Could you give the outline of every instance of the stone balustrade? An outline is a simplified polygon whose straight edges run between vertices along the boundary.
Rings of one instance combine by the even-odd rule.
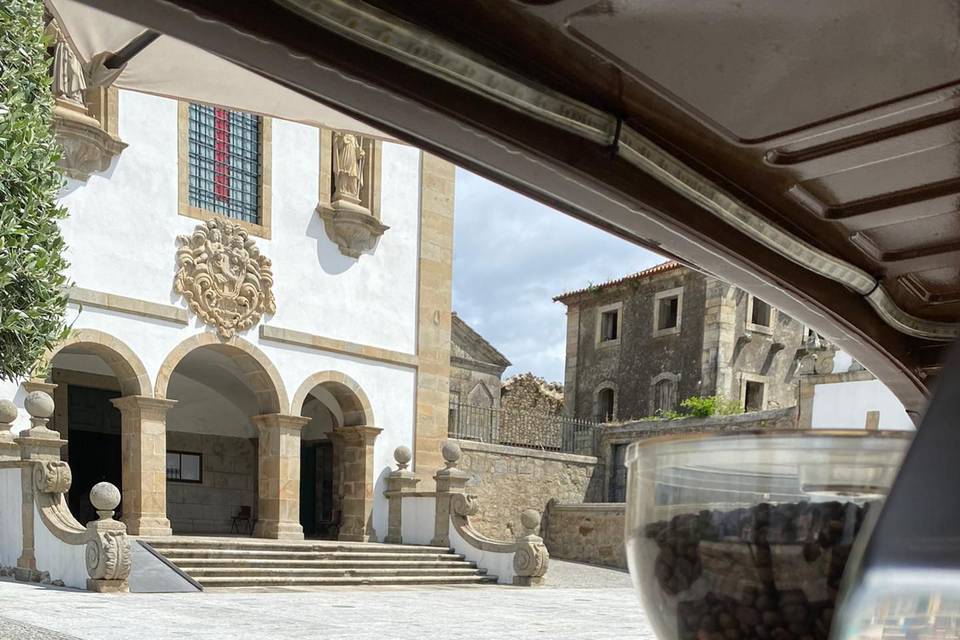
[[[494,540],[483,535],[471,525],[470,517],[476,515],[479,509],[478,497],[464,492],[469,475],[456,467],[462,455],[459,445],[449,439],[440,450],[446,466],[435,474],[436,492],[416,492],[417,479],[406,468],[411,458],[409,449],[399,446],[394,454],[399,468],[388,476],[386,496],[389,500],[389,528],[387,542],[422,544],[450,547],[498,578],[500,583],[524,586],[541,585],[549,563],[549,554],[539,533],[541,514],[535,510],[525,510],[520,517],[522,531],[514,541]]]
[[[108,483],[100,483],[91,488],[90,499],[100,518],[83,526],[75,519],[64,498],[73,479],[69,465],[60,458],[60,450],[66,443],[57,432],[48,428],[47,424],[54,409],[53,398],[44,390],[34,390],[27,394],[23,405],[31,417],[31,428],[14,435],[10,427],[17,414],[16,406],[8,400],[0,400],[0,574],[12,574],[17,580],[48,583],[100,592],[127,591],[131,564],[131,548],[125,525],[112,517],[121,498],[118,488]]]

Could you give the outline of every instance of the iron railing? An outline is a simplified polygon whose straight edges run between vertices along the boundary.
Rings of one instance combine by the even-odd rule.
[[[591,421],[532,411],[508,410],[464,404],[453,400],[449,407],[448,435],[453,438],[544,450],[593,455],[597,423]]]

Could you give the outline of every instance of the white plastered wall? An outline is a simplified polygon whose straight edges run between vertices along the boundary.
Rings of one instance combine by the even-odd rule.
[[[401,536],[405,544],[430,545],[435,533],[435,521],[436,499],[432,497],[410,497],[402,499],[401,508]]]
[[[815,386],[811,419],[812,428],[853,429],[865,427],[867,411],[879,411],[879,430],[913,430],[915,426],[900,402],[879,379],[868,380],[844,382],[828,384],[819,384]]]
[[[21,468],[2,468],[0,472],[0,567],[16,567],[18,559],[22,552],[22,509]]]
[[[383,143],[380,220],[389,227],[373,252],[356,259],[344,257],[327,237],[315,208],[319,198],[319,130],[301,124],[274,120],[272,126],[272,239],[253,238],[263,254],[272,260],[277,313],[263,318],[260,323],[414,355],[416,351],[420,165],[420,152],[410,146]],[[62,224],[72,282],[80,287],[183,308],[187,305],[173,290],[177,235],[190,234],[201,221],[178,214],[178,107],[176,101],[122,90],[119,95],[119,137],[129,145],[105,172],[92,175],[86,183],[69,180],[60,198],[71,214]],[[372,405],[373,425],[383,430],[375,444],[374,526],[380,539],[387,534],[387,502],[383,494],[395,447],[403,444],[413,448],[416,384],[415,368],[259,339],[259,325],[239,336],[258,347],[279,371],[289,400],[308,377],[320,371],[337,371],[350,377],[363,389]],[[93,328],[121,340],[141,359],[153,385],[164,359],[182,340],[209,330],[191,314],[188,325],[98,308],[68,306],[67,321],[74,329]],[[29,427],[19,384],[0,382],[0,398],[12,398],[21,410],[14,430]],[[300,406],[282,409],[299,415]]]

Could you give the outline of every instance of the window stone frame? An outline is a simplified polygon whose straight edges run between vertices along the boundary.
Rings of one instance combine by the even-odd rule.
[[[778,316],[778,309],[772,305],[761,299],[770,309],[770,317],[769,326],[752,323],[752,318],[755,296],[748,293],[745,320],[745,327],[748,333],[760,333],[768,335],[773,335],[774,331],[774,327]]]
[[[656,386],[661,382],[668,379],[674,386],[675,403],[671,410],[676,410],[679,406],[680,401],[678,395],[679,387],[679,383],[681,379],[681,374],[675,374],[671,372],[663,372],[651,378],[649,387],[648,410],[648,415],[652,416],[656,414]]]
[[[619,394],[618,385],[612,381],[603,381],[594,389],[593,398],[593,417],[599,420],[601,415],[599,403],[600,393],[608,389],[613,392],[613,403],[610,421],[615,421],[618,417],[618,412]]]
[[[740,373],[739,396],[739,403],[746,413],[746,391],[748,382],[754,382],[763,384],[763,392],[759,411],[763,411],[767,409],[768,403],[768,393],[770,381],[769,377],[757,374],[742,372]]]
[[[654,338],[671,335],[675,335],[680,334],[682,325],[683,309],[683,293],[684,287],[680,286],[655,293],[654,298],[653,322],[652,333]],[[659,329],[660,309],[661,299],[677,297],[677,321],[675,326],[662,329]]]
[[[623,300],[601,306],[596,308],[595,333],[595,343],[598,348],[606,348],[619,345],[622,339],[624,326],[623,317]],[[610,340],[602,340],[602,323],[603,315],[612,311],[617,311],[617,338]]]
[[[260,139],[261,163],[259,210],[260,223],[256,224],[243,220],[229,217],[198,207],[190,205],[189,198],[189,109],[190,101],[178,101],[178,122],[177,126],[178,142],[178,211],[179,215],[205,221],[212,219],[222,219],[238,225],[249,234],[268,240],[272,238],[272,118],[261,115]],[[220,108],[231,109],[225,106]]]

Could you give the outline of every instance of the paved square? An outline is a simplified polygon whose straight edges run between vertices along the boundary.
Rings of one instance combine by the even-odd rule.
[[[502,586],[361,588],[354,587],[282,592],[221,591],[198,594],[154,594],[100,595],[0,580],[0,638],[47,640],[139,640],[249,638],[276,640],[314,638],[364,640],[441,638],[455,640],[542,638],[559,639],[653,639],[626,573],[551,560],[550,587],[520,588]],[[39,630],[22,626],[35,625]]]

